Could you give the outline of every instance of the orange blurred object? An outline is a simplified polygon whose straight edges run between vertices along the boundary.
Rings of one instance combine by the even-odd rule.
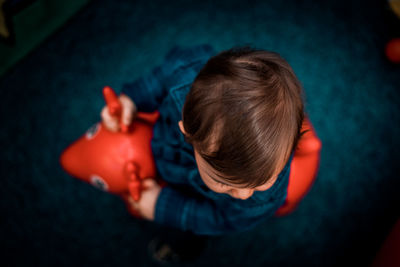
[[[395,63],[400,63],[400,38],[395,38],[393,39],[387,43],[385,50],[386,57],[392,62]]]
[[[100,189],[111,193],[120,195],[125,201],[131,213],[137,216],[138,214],[130,208],[129,202],[130,198],[136,201],[140,200],[141,183],[144,178],[156,178],[156,169],[151,147],[151,141],[153,134],[153,126],[160,115],[158,112],[150,113],[139,113],[131,125],[126,126],[126,132],[112,132],[106,129],[103,124],[99,122],[93,126],[80,138],[68,147],[62,154],[60,158],[60,163],[67,173],[84,181],[91,184]],[[118,111],[112,115],[117,115],[121,113],[121,109],[115,101],[119,101],[112,89],[105,86],[104,93],[108,108],[113,102]]]
[[[122,123],[121,119],[122,111],[122,106],[119,100],[117,95],[110,86],[105,86],[103,90],[103,94],[108,108],[110,113],[113,117],[117,117],[119,121],[122,132],[126,133],[128,130],[128,126]]]
[[[313,184],[317,174],[319,165],[320,153],[322,145],[321,141],[319,139],[308,118],[306,118],[303,123],[302,127],[302,131],[306,131],[300,139],[291,163],[287,196],[285,203],[277,210],[276,215],[279,216],[283,216],[293,212],[303,198],[308,192]]]

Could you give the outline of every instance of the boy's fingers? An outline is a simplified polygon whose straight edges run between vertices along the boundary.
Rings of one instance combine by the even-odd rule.
[[[108,129],[114,132],[118,130],[119,126],[118,123],[118,119],[110,115],[107,105],[102,109],[101,113],[101,117],[103,122],[107,129]]]
[[[126,125],[130,125],[136,112],[136,107],[132,100],[128,97],[124,95],[121,95],[120,98],[121,103],[123,108],[122,109],[122,117],[121,119],[123,124]]]
[[[122,94],[119,98],[120,101],[122,106],[122,111],[121,118],[118,118],[111,115],[107,106],[104,106],[101,112],[101,117],[104,124],[107,129],[114,132],[119,131],[120,127],[120,119],[122,123],[122,124],[126,126],[130,125],[136,113],[136,107],[133,101],[127,96]]]
[[[117,132],[119,130],[119,126],[118,123],[110,123],[106,126],[107,128],[107,129],[113,132]]]
[[[108,124],[108,123],[113,121],[114,120],[115,120],[111,115],[107,106],[106,106],[102,109],[101,113],[101,117],[104,123]]]
[[[132,121],[132,116],[133,118],[132,114],[127,112],[128,111],[124,112],[123,110],[122,121],[122,123],[125,125],[130,125],[130,124]]]
[[[103,121],[107,122],[112,121],[117,119],[113,117],[112,117],[107,106],[104,106],[101,112],[101,117]]]
[[[146,189],[150,188],[155,186],[156,183],[154,179],[148,178],[146,180],[145,178],[142,182],[142,186]]]

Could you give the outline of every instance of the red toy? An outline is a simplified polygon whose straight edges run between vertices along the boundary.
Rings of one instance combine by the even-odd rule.
[[[277,210],[276,215],[279,216],[284,216],[294,211],[297,206],[310,189],[316,177],[318,170],[321,146],[323,145],[319,139],[308,118],[306,118],[303,123],[302,127],[302,131],[305,131],[299,142],[293,157],[290,168],[289,182],[287,196],[285,203]]]
[[[102,123],[98,123],[91,127],[83,136],[68,147],[62,154],[60,160],[62,167],[70,174],[103,190],[111,193],[120,195],[125,201],[131,213],[137,216],[137,212],[131,209],[129,203],[129,195],[136,201],[140,199],[141,181],[146,178],[152,178],[156,177],[156,169],[150,145],[153,126],[160,115],[158,112],[150,113],[141,113],[139,112],[135,121],[129,126],[121,125],[122,132],[113,133],[105,128]],[[104,87],[103,92],[106,102],[111,114],[119,118],[121,115],[121,105],[114,91],[109,87]]]
[[[386,44],[385,51],[386,56],[391,62],[396,63],[400,63],[400,38],[394,38]]]
[[[105,191],[121,196],[126,203],[129,211],[135,216],[141,217],[129,204],[131,198],[136,201],[140,200],[141,186],[141,180],[148,178],[156,178],[156,169],[150,143],[153,135],[153,127],[159,116],[159,112],[149,113],[143,113],[139,112],[135,121],[130,126],[121,125],[122,132],[113,133],[105,128],[102,123],[98,123],[89,129],[83,136],[68,147],[62,154],[60,160],[62,166],[68,173]],[[276,216],[283,216],[293,211],[312,185],[317,173],[321,143],[311,125],[310,121],[306,119],[303,124],[302,130],[308,130],[302,137],[292,160],[287,199],[285,203],[277,212]],[[121,115],[121,105],[115,92],[109,87],[104,87],[103,92],[106,102],[111,114],[119,119]]]

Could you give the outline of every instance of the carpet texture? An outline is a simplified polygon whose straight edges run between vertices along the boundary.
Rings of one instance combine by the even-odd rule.
[[[274,218],[250,231],[213,239],[202,257],[189,266],[342,266],[346,264],[365,266],[369,264],[400,214],[399,180],[400,92],[400,68],[386,61],[383,52],[384,43],[396,33],[388,22],[385,2],[375,1],[200,1],[125,1],[100,0],[93,1],[22,61],[0,78],[1,103],[0,108],[1,120],[0,143],[1,150],[0,173],[2,259],[9,266],[150,266],[154,265],[146,253],[147,242],[159,231],[157,225],[130,217],[119,198],[102,192],[68,176],[59,166],[58,159],[61,152],[98,120],[104,102],[100,91],[105,84],[119,91],[123,83],[138,77],[159,63],[167,51],[176,44],[186,46],[207,43],[220,50],[239,45],[249,45],[278,52],[290,63],[304,86],[307,111],[323,144],[319,175],[312,189],[294,213],[284,218]]]

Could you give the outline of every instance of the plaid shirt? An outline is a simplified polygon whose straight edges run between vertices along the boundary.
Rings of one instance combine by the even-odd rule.
[[[194,157],[192,146],[185,142],[183,135],[179,130],[178,123],[181,119],[181,112],[187,94],[197,74],[210,57],[215,54],[212,48],[206,45],[189,48],[175,47],[166,55],[163,65],[157,67],[149,74],[123,86],[122,92],[131,97],[140,111],[149,111],[159,110],[161,115],[154,127],[154,136],[151,144],[154,155],[159,176],[169,184],[162,189],[156,204],[155,221],[161,224],[206,235],[217,235],[235,231],[240,231],[248,229],[274,215],[275,211],[283,204],[286,198],[289,174],[290,159],[272,187],[265,191],[256,191],[249,199],[243,200],[233,198],[227,194],[215,193],[206,186],[200,177]]]

